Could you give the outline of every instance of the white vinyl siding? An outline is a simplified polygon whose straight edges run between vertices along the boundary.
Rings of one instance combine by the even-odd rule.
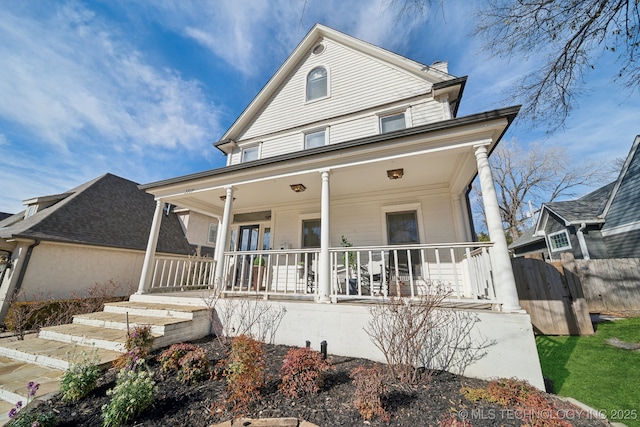
[[[432,99],[430,99],[425,102],[417,104],[413,104],[411,111],[412,126],[416,126],[441,121],[443,116],[442,104]]]
[[[372,111],[367,113],[345,117],[331,123],[330,138],[327,138],[327,144],[333,144],[373,135],[379,134],[379,118],[376,112]],[[290,131],[277,134],[267,138],[261,137],[261,158],[266,158],[295,151],[304,149],[304,142],[300,135],[300,129],[295,129]],[[407,126],[418,126],[440,120],[442,113],[440,104],[429,98],[411,105],[411,123],[407,123]],[[240,162],[240,151],[232,153],[229,164],[236,164]]]
[[[386,245],[383,229],[385,226],[381,212],[391,206],[419,206],[418,212],[422,215],[419,221],[424,229],[420,231],[424,243],[457,242],[450,196],[446,189],[440,190],[420,189],[410,193],[364,193],[356,197],[350,196],[341,200],[331,200],[331,246],[340,246],[341,236],[343,235],[356,246],[377,245]],[[317,211],[317,204],[311,203],[307,205],[302,204],[286,208],[271,207],[274,221],[273,246],[278,248],[285,242],[289,242],[292,248],[300,248],[301,243],[300,238],[301,216]],[[317,213],[302,219],[318,218]]]
[[[307,55],[284,83],[267,102],[261,112],[237,140],[243,140],[316,121],[388,103],[420,94],[428,93],[431,89],[431,84],[421,79],[368,56],[327,40],[325,52],[320,55]],[[317,66],[325,66],[330,73],[331,99],[326,102],[306,102],[306,81],[308,73]]]

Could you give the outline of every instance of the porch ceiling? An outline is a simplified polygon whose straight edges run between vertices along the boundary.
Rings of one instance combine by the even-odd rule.
[[[234,185],[234,210],[249,209],[253,210],[268,209],[275,205],[295,204],[321,200],[321,170],[326,168],[331,170],[330,183],[331,198],[344,198],[355,195],[397,192],[420,188],[445,188],[454,193],[461,193],[477,171],[471,147],[457,149],[398,157],[389,156],[358,162],[334,162],[332,166],[306,165],[298,165],[297,169],[283,170],[268,177],[248,177],[235,183],[223,183],[163,197],[164,201],[205,213],[221,214],[224,206],[225,185]],[[392,180],[387,177],[387,170],[403,169],[405,175],[400,179]],[[304,184],[306,191],[296,193],[289,187],[293,184]]]

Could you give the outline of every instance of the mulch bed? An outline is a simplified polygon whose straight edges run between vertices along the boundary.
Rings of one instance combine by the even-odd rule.
[[[483,387],[487,385],[485,381],[458,376],[445,372],[436,372],[428,385],[411,389],[395,384],[389,384],[389,392],[385,399],[386,408],[391,414],[391,420],[388,424],[378,420],[365,422],[353,405],[354,388],[349,377],[351,370],[362,365],[370,367],[376,364],[368,360],[336,356],[329,357],[335,368],[326,378],[323,389],[319,393],[295,399],[283,396],[278,390],[279,371],[289,346],[265,345],[265,351],[268,379],[261,401],[254,404],[244,416],[251,418],[292,417],[302,419],[321,426],[436,426],[443,415],[454,414],[459,421],[466,420],[465,426],[519,426],[524,424],[517,419],[515,410],[481,402],[469,402],[460,392],[461,387]],[[155,358],[151,358],[149,365],[154,372],[159,389],[155,404],[137,417],[130,425],[141,426],[180,426],[184,427],[207,426],[231,419],[233,415],[227,411],[210,411],[215,402],[220,403],[225,398],[225,383],[223,379],[211,379],[195,385],[185,385],[179,382],[174,374],[161,374]],[[99,381],[97,389],[86,398],[75,404],[68,404],[61,401],[58,395],[43,403],[40,409],[50,408],[57,412],[61,426],[102,426],[101,406],[109,402],[105,392],[115,385],[116,370],[110,368]],[[567,410],[565,418],[574,426],[585,427],[601,427],[609,424],[600,420],[590,418],[573,407],[558,401],[558,406]],[[194,343],[206,350],[213,366],[224,357],[224,348],[214,339],[205,339]]]

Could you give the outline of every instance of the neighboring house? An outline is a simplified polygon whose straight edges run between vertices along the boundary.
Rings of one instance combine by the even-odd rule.
[[[106,174],[62,194],[32,198],[24,201],[26,210],[0,221],[0,251],[8,262],[0,281],[0,322],[4,317],[13,296],[20,289],[29,297],[68,298],[75,292],[79,294],[96,283],[102,283],[112,280],[124,287],[119,291],[128,294],[139,278],[148,238],[147,231],[151,225],[155,204],[151,195],[139,190],[136,183],[111,174]],[[177,215],[165,212],[157,250],[166,254],[194,254],[198,248],[189,244]]]
[[[640,258],[640,156],[638,152],[640,137],[637,135],[617,180],[598,189],[576,200],[547,203],[543,204],[536,226],[510,246],[516,256],[538,253],[544,254],[545,259],[558,260],[562,252],[571,252],[576,259],[633,258]]]
[[[331,304],[340,301],[377,301],[388,295],[417,296],[430,293],[440,284],[452,293],[448,300],[465,308],[478,308],[478,333],[496,341],[485,360],[476,363],[473,375],[485,378],[496,376],[519,376],[542,387],[542,379],[529,317],[520,308],[488,158],[516,116],[519,106],[456,117],[467,78],[449,75],[447,63],[422,64],[320,25],[315,25],[215,146],[227,156],[227,166],[139,186],[156,198],[156,210],[138,291],[131,300],[183,301],[187,294],[166,294],[185,270],[155,257],[155,242],[165,203],[220,219],[216,239],[215,270],[209,285],[228,295],[255,297],[257,293],[287,309],[274,341],[295,346],[307,339],[328,339],[335,354],[377,358],[377,352],[363,331],[368,317],[367,304]],[[491,243],[474,242],[468,195],[474,177],[479,177]],[[174,272],[160,278],[152,273],[161,269]],[[224,298],[217,303],[230,305],[233,299]]]

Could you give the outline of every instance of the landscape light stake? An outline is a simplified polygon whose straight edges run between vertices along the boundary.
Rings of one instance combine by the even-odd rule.
[[[323,360],[325,360],[327,357],[327,341],[325,340],[324,339],[321,343],[321,351]]]

